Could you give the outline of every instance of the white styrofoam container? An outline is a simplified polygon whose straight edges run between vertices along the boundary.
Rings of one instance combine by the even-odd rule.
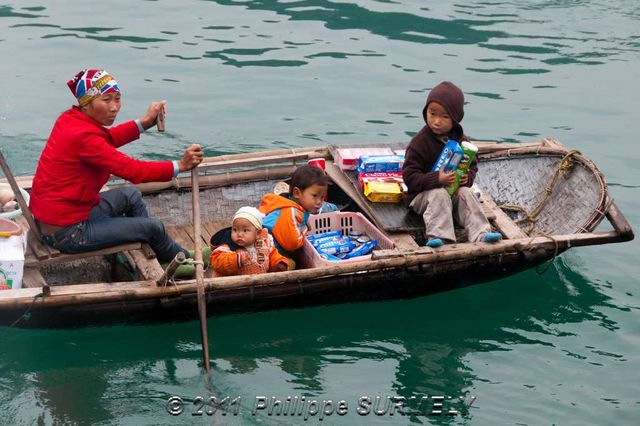
[[[24,266],[27,235],[25,231],[22,235],[7,237],[0,237],[0,290],[7,290],[22,288],[22,282]]]

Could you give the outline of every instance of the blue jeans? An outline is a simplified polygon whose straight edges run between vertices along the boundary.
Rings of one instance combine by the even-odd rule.
[[[91,209],[89,219],[73,225],[68,226],[53,234],[42,236],[45,243],[65,253],[80,253],[102,249],[128,243],[140,242],[149,244],[160,262],[169,262],[181,250],[189,258],[189,253],[169,237],[162,222],[149,216],[140,191],[134,188],[119,188],[100,193],[101,201]]]

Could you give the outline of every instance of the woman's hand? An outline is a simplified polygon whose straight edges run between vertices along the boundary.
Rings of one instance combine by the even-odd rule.
[[[440,170],[438,176],[438,182],[444,186],[448,186],[452,184],[455,180],[455,171],[448,172],[446,173],[442,170]]]
[[[179,171],[182,172],[188,171],[192,169],[198,165],[203,161],[204,154],[199,144],[191,144],[185,151],[182,159],[178,161]]]
[[[157,118],[159,114],[163,114],[163,119],[166,115],[166,100],[155,102],[151,102],[145,114],[140,120],[142,127],[146,130],[152,127],[156,122]]]

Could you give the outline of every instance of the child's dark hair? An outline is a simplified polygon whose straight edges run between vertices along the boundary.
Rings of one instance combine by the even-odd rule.
[[[323,186],[328,186],[329,181],[323,170],[318,167],[310,165],[304,165],[297,168],[293,173],[289,182],[290,192],[292,192],[294,187],[303,191],[309,187],[316,184]]]

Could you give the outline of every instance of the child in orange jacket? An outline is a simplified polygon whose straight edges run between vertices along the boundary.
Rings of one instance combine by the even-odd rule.
[[[290,192],[277,195],[273,193],[269,193],[264,196],[258,209],[265,214],[263,222],[264,227],[268,230],[275,240],[277,249],[283,254],[289,256],[296,250],[302,247],[306,230],[306,225],[309,215],[319,213],[327,192],[329,181],[323,170],[311,165],[303,165],[294,171],[289,184]]]
[[[221,276],[244,275],[270,272],[285,271],[292,268],[290,260],[281,255],[275,247],[272,237],[262,225],[264,215],[254,207],[242,207],[236,213],[233,218],[231,227],[223,229],[215,234],[211,240],[212,255],[209,260],[214,272],[213,276]]]

